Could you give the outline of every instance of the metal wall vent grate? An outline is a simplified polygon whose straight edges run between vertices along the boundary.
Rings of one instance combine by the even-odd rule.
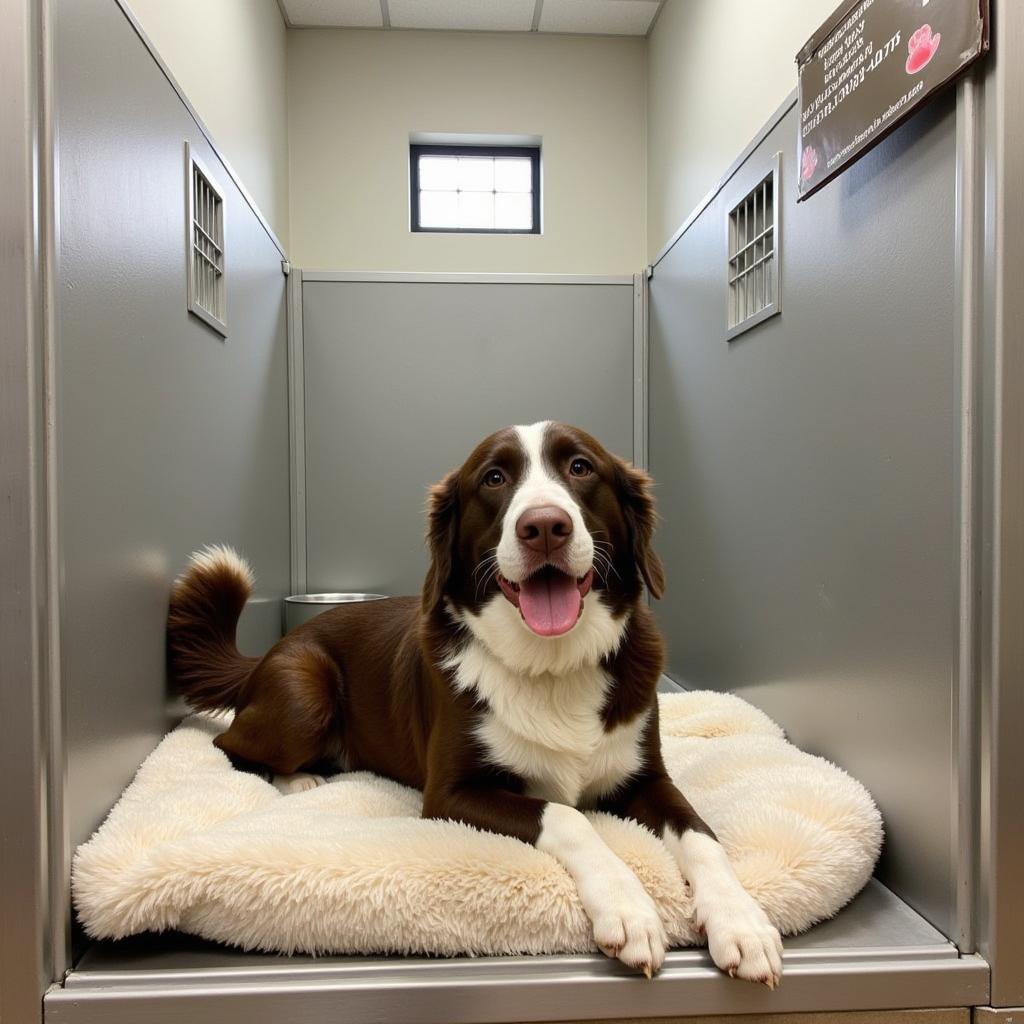
[[[732,338],[780,311],[779,238],[778,223],[780,167],[780,154],[776,154],[772,168],[758,184],[730,211],[728,219],[728,338]]]
[[[226,337],[226,296],[223,194],[201,161],[191,153],[186,142],[188,254],[188,310]]]

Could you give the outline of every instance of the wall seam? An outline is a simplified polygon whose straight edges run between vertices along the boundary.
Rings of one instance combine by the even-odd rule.
[[[711,189],[699,202],[665,244],[651,263],[652,268],[655,268],[731,180],[752,154],[770,133],[782,120],[797,101],[797,90],[794,89],[757,133]]]
[[[132,27],[192,118],[226,172],[282,257],[288,260],[288,255],[282,243],[255,201],[244,185],[240,177],[224,156],[222,151],[214,139],[209,129],[199,115],[176,79],[128,5],[128,0],[112,0]],[[289,208],[291,191],[290,180],[288,184]],[[286,147],[290,155],[286,131]]]

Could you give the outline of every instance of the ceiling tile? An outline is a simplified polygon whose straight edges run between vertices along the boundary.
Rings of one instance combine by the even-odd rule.
[[[293,27],[316,27],[327,26],[383,28],[383,21],[380,0],[280,0],[289,24]]]
[[[388,4],[391,26],[395,28],[494,31],[527,31],[531,29],[535,4],[534,0],[389,0]]]
[[[658,0],[544,0],[539,27],[541,32],[555,32],[645,36],[660,5]]]

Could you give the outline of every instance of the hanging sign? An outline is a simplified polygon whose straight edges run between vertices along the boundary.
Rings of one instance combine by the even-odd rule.
[[[807,198],[888,134],[929,98],[989,48],[989,0],[860,0],[842,5],[797,55],[800,134],[798,157],[798,201]]]

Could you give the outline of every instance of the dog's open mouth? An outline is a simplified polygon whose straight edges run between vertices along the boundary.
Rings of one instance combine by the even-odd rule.
[[[509,602],[518,608],[525,623],[537,635],[548,637],[561,635],[573,628],[582,613],[583,599],[590,590],[593,578],[593,569],[589,570],[584,576],[576,578],[548,564],[518,584],[506,579],[499,573],[497,578],[502,591]]]

